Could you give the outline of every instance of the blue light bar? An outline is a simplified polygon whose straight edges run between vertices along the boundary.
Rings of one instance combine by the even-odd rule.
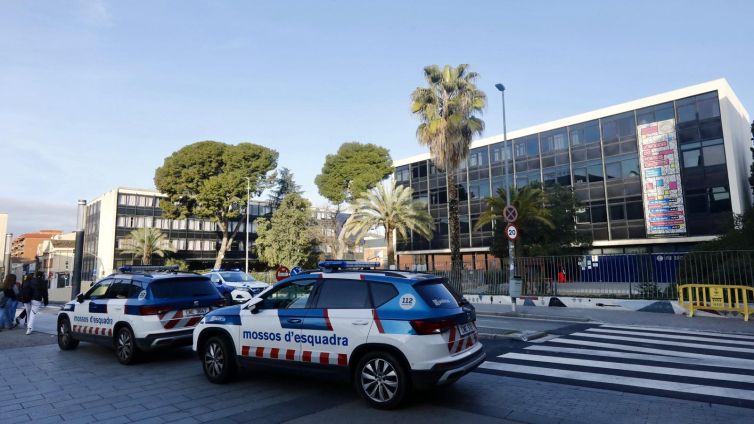
[[[118,268],[118,271],[122,273],[150,272],[175,272],[179,271],[179,265],[163,266],[135,266],[123,266]]]
[[[320,269],[327,270],[352,269],[371,269],[378,268],[381,264],[377,262],[353,261],[351,260],[326,260],[324,261],[320,261],[318,265]]]

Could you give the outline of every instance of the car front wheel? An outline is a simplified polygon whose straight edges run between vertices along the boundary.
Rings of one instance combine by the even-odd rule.
[[[70,350],[74,349],[79,345],[79,341],[73,337],[69,320],[66,318],[62,318],[58,324],[58,328],[57,339],[60,350]]]
[[[364,356],[357,365],[354,378],[356,387],[361,396],[372,406],[381,409],[393,409],[400,405],[407,393],[409,384],[408,376],[402,364],[393,354],[386,352],[374,352]]]
[[[231,345],[225,337],[217,336],[213,336],[207,342],[203,350],[202,361],[204,373],[210,382],[217,384],[226,383],[234,378],[236,374],[236,364],[235,355]]]

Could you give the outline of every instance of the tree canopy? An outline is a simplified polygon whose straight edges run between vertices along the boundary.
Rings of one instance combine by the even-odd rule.
[[[341,145],[336,154],[327,155],[320,174],[316,176],[315,182],[321,195],[336,205],[352,200],[373,187],[393,172],[392,160],[387,149],[370,143],[364,144],[356,142],[349,142]]]
[[[269,199],[272,210],[276,210],[280,205],[285,196],[290,193],[303,194],[301,188],[294,180],[294,174],[286,167],[282,167],[276,177],[273,190],[270,194]]]
[[[203,141],[185,146],[165,159],[163,165],[156,170],[154,180],[157,189],[167,196],[160,204],[166,218],[174,219],[195,216],[208,218],[217,223],[222,235],[214,267],[220,268],[227,249],[231,241],[238,231],[242,220],[238,220],[244,211],[244,204],[248,201],[246,193],[247,177],[250,181],[252,193],[259,194],[271,183],[269,175],[277,166],[278,152],[266,147],[250,143],[242,143],[234,145],[213,141]]]
[[[428,87],[417,87],[411,95],[411,111],[420,121],[416,134],[420,144],[429,147],[432,160],[437,167],[446,171],[448,180],[455,183],[458,166],[466,159],[473,136],[481,134],[484,129],[484,123],[478,116],[486,106],[486,95],[476,87],[477,73],[469,71],[468,65],[462,64],[456,67],[445,65],[442,69],[436,65],[431,65],[424,68],[424,76]],[[448,187],[448,220],[452,270],[458,273],[462,268],[460,248],[460,228],[458,206],[458,186],[452,182]]]
[[[123,252],[134,255],[134,257],[139,257],[141,261],[141,265],[150,265],[153,256],[156,255],[163,258],[169,252],[175,252],[174,248],[161,230],[156,228],[139,228],[131,231],[129,235],[123,241]]]
[[[296,193],[289,193],[283,200],[279,208],[273,212],[271,219],[261,218],[256,219],[258,237],[256,241],[257,252],[260,259],[272,267],[283,265],[290,267],[302,265],[311,266],[316,241],[312,230],[314,222],[310,202]]]

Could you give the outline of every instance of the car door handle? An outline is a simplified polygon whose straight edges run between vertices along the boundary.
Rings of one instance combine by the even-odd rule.
[[[352,324],[355,325],[366,325],[370,322],[367,320],[358,320],[356,321],[352,321]]]
[[[294,319],[288,319],[287,322],[290,323],[301,323],[302,321],[303,320],[296,318],[292,318]]]

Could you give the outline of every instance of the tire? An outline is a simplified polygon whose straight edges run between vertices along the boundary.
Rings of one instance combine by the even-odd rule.
[[[79,340],[75,339],[73,336],[68,318],[63,318],[58,322],[57,331],[57,339],[59,348],[64,351],[71,350],[75,349],[79,344]]]
[[[402,403],[408,391],[410,384],[407,372],[401,362],[392,353],[379,351],[367,354],[360,360],[355,370],[354,381],[357,390],[364,400],[372,406],[379,409],[394,409]]]
[[[235,352],[227,337],[219,336],[212,336],[207,341],[203,347],[201,357],[203,370],[208,380],[213,383],[220,384],[226,383],[234,379],[237,374],[237,365],[235,356]]]
[[[114,344],[116,357],[121,364],[128,365],[134,364],[138,359],[141,353],[136,345],[135,337],[132,330],[128,326],[124,326],[119,328],[115,335]]]

